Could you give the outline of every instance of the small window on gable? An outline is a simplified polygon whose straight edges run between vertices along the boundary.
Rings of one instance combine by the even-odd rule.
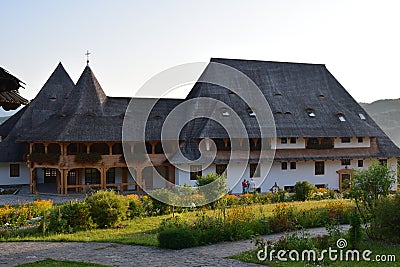
[[[366,120],[366,116],[365,118],[364,114],[360,113],[358,114],[361,120]]]
[[[363,143],[364,139],[363,141],[363,137],[358,137],[357,140],[358,138],[358,143]]]
[[[341,161],[341,165],[351,165],[351,160],[349,159],[342,159]]]
[[[281,144],[287,144],[287,140],[288,141],[286,137],[282,137],[284,138],[281,138]]]
[[[283,170],[287,170],[287,162],[281,162],[281,169]]]
[[[247,112],[250,117],[255,117],[256,116],[255,111],[253,108],[249,108],[248,107]]]
[[[153,119],[158,120],[162,119],[162,117],[160,115],[156,115],[152,117]]]
[[[338,117],[339,121],[344,122],[346,121],[345,117],[343,113],[338,113]]]
[[[358,167],[363,167],[364,165],[364,161],[362,160],[358,160]]]
[[[230,115],[228,109],[227,108],[223,108],[221,109],[222,115],[222,116],[226,117]]]
[[[297,140],[296,141],[296,137],[291,137],[290,140],[291,145],[292,144],[296,144]]]
[[[350,143],[351,142],[351,138],[349,137],[341,137],[341,143]]]
[[[309,108],[307,109],[306,110],[306,111],[309,117],[314,118],[312,117],[316,117],[316,115],[314,109]]]
[[[290,162],[290,169],[292,169],[292,170],[297,168],[297,166],[296,162]]]

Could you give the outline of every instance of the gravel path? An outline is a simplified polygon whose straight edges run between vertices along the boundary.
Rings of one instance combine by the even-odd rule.
[[[230,259],[226,259],[226,257],[254,248],[254,245],[248,240],[241,241],[222,243],[206,246],[184,249],[177,251],[151,247],[117,244],[112,243],[56,242],[0,242],[0,266],[13,266],[24,263],[33,262],[49,258],[57,260],[66,260],[90,262],[112,266],[143,266],[147,267],[154,266],[260,266],[255,264],[245,263]],[[326,233],[325,228],[315,228],[307,230],[313,236]],[[267,240],[275,240],[283,234],[264,235],[263,238]],[[350,226],[344,225],[342,229],[347,230]]]

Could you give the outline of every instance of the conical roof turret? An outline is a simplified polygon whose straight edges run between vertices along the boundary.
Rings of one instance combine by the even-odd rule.
[[[106,100],[106,96],[94,74],[90,67],[86,66],[77,83],[72,90],[64,107],[61,113],[72,115],[72,114],[81,115],[93,114],[98,116],[103,114],[103,104]]]

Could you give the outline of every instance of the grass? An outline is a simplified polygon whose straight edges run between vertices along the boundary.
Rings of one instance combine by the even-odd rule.
[[[38,267],[56,267],[60,266],[71,267],[104,267],[107,265],[103,265],[91,263],[82,262],[66,261],[59,261],[51,259],[48,259],[31,263],[30,263],[18,265],[16,266],[23,267],[29,267],[33,266]]]
[[[370,256],[371,262],[363,261],[346,261],[336,261],[334,262],[328,261],[329,264],[323,264],[322,266],[339,267],[346,266],[346,267],[365,266],[400,266],[400,245],[396,245],[390,244],[374,241],[369,240],[361,243],[360,251],[367,250],[367,249],[372,251],[372,254]],[[315,266],[320,266],[322,265],[315,265],[309,264],[305,262],[296,262],[290,261],[286,262],[278,261],[274,262],[268,261],[259,261],[256,256],[257,250],[249,250],[230,257],[228,258],[239,260],[244,262],[255,263],[269,266],[274,267],[292,267]],[[374,260],[376,255],[395,255],[396,261],[388,262],[378,262]]]
[[[114,229],[97,229],[85,231],[82,231],[70,234],[49,234],[44,236],[39,233],[33,234],[21,234],[20,236],[2,237],[0,241],[50,241],[85,242],[107,242],[138,245],[153,246],[158,246],[157,233],[157,229],[162,220],[170,217],[173,215],[168,215],[138,218],[128,221],[124,221],[124,228]],[[299,209],[308,209],[321,207],[325,207],[326,204],[339,201],[337,200],[323,200],[319,201],[293,202],[288,203]],[[268,204],[262,205],[258,204],[256,205],[250,205],[253,209],[262,211],[263,215],[270,216],[276,204]],[[195,219],[196,213],[195,211],[188,211],[179,215],[189,220]],[[210,210],[204,211],[209,215],[214,215],[222,211]],[[341,200],[348,205],[352,205],[349,200]]]

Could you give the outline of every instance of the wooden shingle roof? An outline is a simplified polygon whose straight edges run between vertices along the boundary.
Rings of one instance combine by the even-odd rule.
[[[12,110],[17,108],[22,105],[25,105],[29,103],[29,101],[19,95],[18,90],[20,88],[24,88],[24,83],[4,69],[0,67],[0,107],[3,107],[4,110]]]
[[[65,70],[60,62],[56,68],[37,95],[30,103],[11,117],[0,126],[0,135],[7,136],[0,144],[0,162],[15,161],[22,161],[22,155],[26,147],[26,144],[16,143],[16,141],[29,132],[35,129],[57,112],[64,106],[66,99],[74,85],[73,81]]]

